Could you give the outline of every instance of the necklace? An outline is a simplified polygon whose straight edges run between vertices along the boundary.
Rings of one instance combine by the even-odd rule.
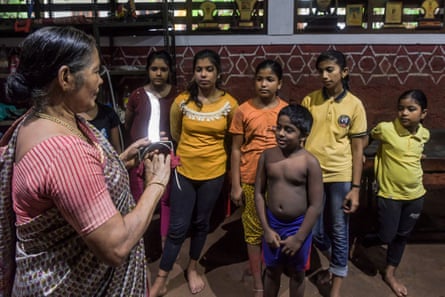
[[[71,125],[65,121],[59,119],[59,118],[43,113],[37,112],[36,111],[35,116],[40,118],[49,120],[63,126],[72,132],[72,133],[81,138],[81,139],[86,141],[87,139],[84,134],[82,134],[79,130],[75,128]]]

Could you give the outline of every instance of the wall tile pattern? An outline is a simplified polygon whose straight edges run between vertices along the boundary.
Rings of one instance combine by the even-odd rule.
[[[320,52],[329,49],[337,49],[346,54],[350,71],[350,88],[364,103],[367,110],[369,126],[373,126],[381,120],[390,120],[395,117],[397,98],[403,91],[414,88],[420,88],[426,93],[429,100],[429,111],[425,124],[430,128],[445,128],[445,106],[444,102],[445,66],[445,45],[368,45],[364,44],[350,45],[300,45],[210,46],[205,47],[195,46],[176,47],[177,79],[178,86],[183,89],[192,76],[192,64],[194,54],[204,48],[211,48],[220,54],[223,68],[223,78],[226,89],[241,101],[253,96],[253,84],[252,80],[256,65],[264,59],[276,59],[283,65],[283,87],[279,94],[284,98],[294,102],[300,102],[304,95],[317,88],[321,87],[315,67],[315,62]],[[152,51],[160,49],[155,47],[121,47],[117,48],[104,48],[102,52],[105,63],[113,65],[124,65],[141,66],[145,65],[146,55]],[[122,77],[114,88],[133,79],[133,83],[138,84],[142,83],[140,78]]]

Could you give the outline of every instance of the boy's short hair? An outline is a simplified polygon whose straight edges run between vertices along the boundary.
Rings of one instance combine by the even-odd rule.
[[[309,134],[312,127],[313,119],[311,114],[308,109],[299,104],[289,104],[289,105],[281,109],[278,115],[278,119],[281,116],[288,116],[291,123],[297,127],[300,131],[303,137],[307,137]]]

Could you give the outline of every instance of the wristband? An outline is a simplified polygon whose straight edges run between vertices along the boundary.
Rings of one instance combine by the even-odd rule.
[[[359,188],[362,187],[358,184],[351,184],[351,188]]]

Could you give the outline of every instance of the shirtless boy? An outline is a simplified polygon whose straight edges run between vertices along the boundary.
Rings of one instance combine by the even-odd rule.
[[[310,131],[312,124],[312,117],[308,110],[300,105],[290,105],[281,109],[278,115],[276,131],[277,146],[264,151],[259,160],[255,186],[255,201],[257,210],[264,232],[263,250],[266,267],[264,282],[265,297],[278,296],[280,285],[281,274],[285,273],[289,278],[289,296],[304,296],[304,286],[305,270],[309,268],[309,258],[311,243],[311,231],[322,209],[323,189],[321,168],[317,159],[302,147],[304,142]]]

